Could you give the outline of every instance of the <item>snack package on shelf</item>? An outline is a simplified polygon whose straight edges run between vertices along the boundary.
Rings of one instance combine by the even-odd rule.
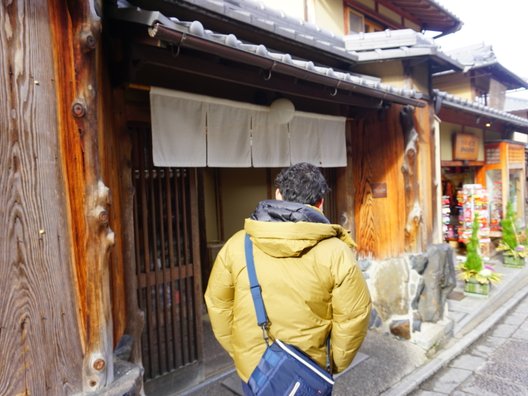
[[[459,241],[463,243],[467,243],[471,235],[471,228],[474,217],[477,215],[480,223],[479,238],[483,240],[489,239],[490,231],[489,200],[487,191],[479,184],[465,184],[462,189],[457,192],[457,200],[462,209],[458,229]]]

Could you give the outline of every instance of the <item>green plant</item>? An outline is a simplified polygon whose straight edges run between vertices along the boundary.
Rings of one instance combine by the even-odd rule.
[[[502,238],[497,247],[496,251],[503,251],[505,256],[511,256],[515,258],[526,258],[528,254],[525,244],[521,243],[521,239],[515,225],[516,214],[514,210],[511,202],[507,202],[506,214],[501,222],[502,232]]]
[[[482,257],[481,257],[479,249],[480,243],[478,234],[480,226],[477,213],[473,219],[471,236],[466,246],[467,252],[465,261],[456,268],[460,271],[458,277],[466,282],[475,281],[482,284],[495,283],[499,282],[501,279],[501,274],[496,272],[491,266],[484,266]]]

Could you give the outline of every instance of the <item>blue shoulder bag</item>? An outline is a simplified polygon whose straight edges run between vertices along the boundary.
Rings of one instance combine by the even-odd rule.
[[[329,371],[323,369],[307,355],[296,347],[275,339],[270,345],[268,332],[269,322],[265,309],[260,286],[257,279],[254,263],[252,242],[246,233],[245,240],[245,252],[251,291],[256,313],[258,326],[262,328],[264,341],[268,344],[265,352],[249,379],[248,384],[253,393],[258,396],[265,396],[296,395],[300,396],[317,395],[331,395],[334,383],[334,379],[330,372],[330,363],[329,350],[327,352],[327,367]],[[329,347],[329,338],[327,344],[327,350]]]

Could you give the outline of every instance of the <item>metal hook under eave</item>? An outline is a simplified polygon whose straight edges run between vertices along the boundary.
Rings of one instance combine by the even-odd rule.
[[[268,71],[267,77],[266,75],[264,78],[265,81],[269,81],[271,78],[272,72],[270,68]]]
[[[181,36],[179,41],[173,45],[171,47],[171,53],[173,57],[175,57],[179,56],[182,42],[186,39],[186,33],[183,33]]]
[[[338,92],[338,88],[340,84],[341,81],[338,81],[335,87],[333,92],[329,94],[331,95],[330,96],[334,97],[336,96]]]
[[[171,53],[172,57],[178,57],[180,53],[180,46],[173,46],[175,45],[171,46]]]

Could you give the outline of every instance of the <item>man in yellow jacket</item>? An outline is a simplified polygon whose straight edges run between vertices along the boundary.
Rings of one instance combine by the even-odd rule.
[[[324,194],[330,189],[318,168],[308,163],[298,163],[282,170],[276,178],[276,200],[261,201],[251,217],[245,220],[244,228],[229,239],[219,253],[212,269],[205,297],[212,326],[216,338],[233,359],[247,395],[252,393],[246,384],[266,348],[262,330],[257,324],[255,309],[250,291],[244,248],[245,233],[249,234],[254,246],[254,262],[263,300],[270,323],[269,334],[304,351],[324,369],[327,355],[327,339],[330,334],[332,373],[341,372],[350,365],[366,334],[370,315],[371,301],[367,286],[352,252],[353,242],[350,236],[340,225],[330,224],[322,212]]]

